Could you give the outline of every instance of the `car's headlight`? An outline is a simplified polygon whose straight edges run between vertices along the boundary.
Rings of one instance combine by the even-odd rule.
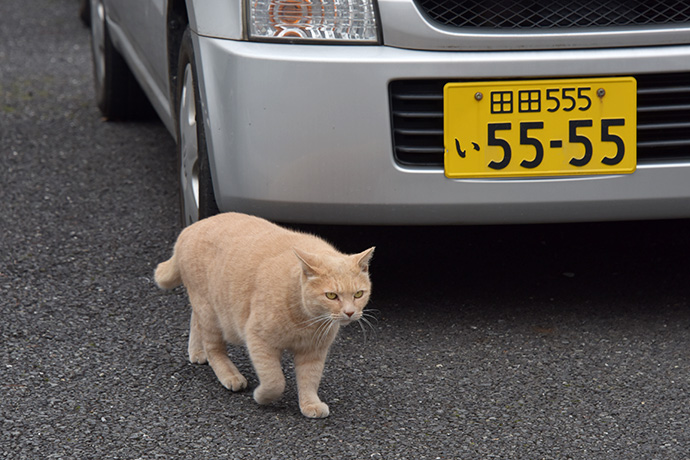
[[[305,40],[350,41],[374,43],[378,41],[377,22],[374,0],[247,0],[248,6],[249,38],[297,41]]]

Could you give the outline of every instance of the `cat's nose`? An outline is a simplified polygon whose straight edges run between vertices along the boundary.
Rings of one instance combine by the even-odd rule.
[[[349,317],[350,317],[355,313],[353,312],[345,311],[344,313]]]

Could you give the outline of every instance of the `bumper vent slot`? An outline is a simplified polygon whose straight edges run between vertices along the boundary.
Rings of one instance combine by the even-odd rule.
[[[653,163],[668,160],[690,159],[690,73],[636,75],[638,86],[638,164]],[[394,156],[397,163],[406,166],[443,167],[443,87],[449,80],[399,80],[391,82],[389,87],[390,97]]]

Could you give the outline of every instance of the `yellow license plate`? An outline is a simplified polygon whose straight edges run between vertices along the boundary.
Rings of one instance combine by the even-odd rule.
[[[445,175],[450,178],[465,178],[629,174],[636,170],[636,127],[637,121],[636,80],[631,77],[614,78],[450,83],[444,86],[444,113]]]

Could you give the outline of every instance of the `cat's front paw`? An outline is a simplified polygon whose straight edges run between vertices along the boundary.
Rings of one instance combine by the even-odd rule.
[[[193,351],[189,351],[189,361],[193,364],[206,364],[208,360],[207,361],[207,356],[204,350],[202,348],[201,350]]]
[[[300,409],[303,415],[310,418],[324,418],[329,416],[329,409],[328,405],[322,402],[312,403],[300,405]]]
[[[248,383],[245,377],[240,374],[234,375],[224,378],[221,382],[224,387],[234,392],[241,391],[247,387]]]
[[[264,384],[260,384],[255,390],[253,395],[255,400],[258,404],[265,405],[269,404],[275,401],[281,397],[283,392],[284,387],[279,386],[273,387],[268,386]]]

